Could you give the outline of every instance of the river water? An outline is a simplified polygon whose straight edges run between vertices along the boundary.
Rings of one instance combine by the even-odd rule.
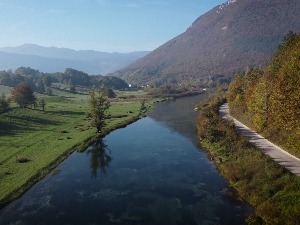
[[[239,224],[245,224],[245,215],[251,211],[250,207],[244,202],[238,200],[228,186],[227,182],[217,171],[214,165],[197,145],[194,107],[205,95],[176,100],[157,104],[148,116],[122,129],[116,130],[90,147],[83,153],[75,152],[44,179],[35,185],[18,200],[0,210],[0,224],[19,225],[58,225],[62,224],[79,225],[108,225],[112,224],[139,225],[171,225],[226,224],[230,225]]]

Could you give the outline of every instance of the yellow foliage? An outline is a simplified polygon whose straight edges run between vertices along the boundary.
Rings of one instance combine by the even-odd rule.
[[[285,40],[265,71],[255,69],[250,71],[247,75],[239,76],[231,83],[228,89],[227,99],[232,112],[239,118],[243,118],[243,114],[249,114],[251,119],[250,123],[256,129],[272,136],[276,139],[281,141],[283,145],[288,146],[289,150],[300,157],[300,140],[299,136],[300,130],[300,34],[289,33]]]

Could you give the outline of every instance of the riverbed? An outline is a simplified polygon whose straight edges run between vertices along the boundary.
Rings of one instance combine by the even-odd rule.
[[[36,225],[61,224],[134,224],[160,224],[164,225],[179,224],[226,224],[230,225],[239,224],[245,224],[245,217],[252,209],[244,202],[238,199],[225,180],[218,172],[212,161],[209,160],[205,152],[198,147],[195,124],[194,120],[197,112],[193,110],[195,106],[206,95],[200,95],[156,104],[153,110],[144,118],[122,129],[114,131],[90,147],[83,153],[75,152],[44,179],[35,185],[19,199],[0,210],[0,224]]]

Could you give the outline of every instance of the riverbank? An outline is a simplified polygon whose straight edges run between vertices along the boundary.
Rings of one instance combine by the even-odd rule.
[[[0,151],[0,206],[3,206],[16,199],[36,183],[44,177],[54,168],[67,158],[74,150],[83,150],[89,145],[97,139],[104,136],[114,130],[125,126],[139,119],[141,115],[140,107],[141,107],[140,99],[144,97],[139,93],[136,97],[132,97],[121,101],[113,101],[110,110],[111,117],[105,130],[100,134],[96,134],[94,128],[90,127],[89,122],[86,118],[86,114],[88,105],[87,100],[88,94],[74,94],[56,91],[53,96],[49,97],[45,96],[37,96],[45,98],[46,106],[46,111],[15,108],[9,112],[1,115],[0,120],[1,130],[0,134],[1,138]],[[152,102],[147,103],[148,108]]]
[[[252,143],[260,149],[261,151],[269,156],[276,162],[287,169],[292,173],[297,176],[300,176],[300,159],[292,155],[283,149],[276,145],[257,133],[235,118],[231,116],[229,107],[227,103],[224,104],[220,106],[219,112],[220,116],[224,119],[231,120],[233,121],[238,132],[248,139],[250,143]]]
[[[221,118],[218,113],[220,104],[224,103],[224,99],[218,99],[216,98],[208,103],[198,106],[201,110],[197,122],[198,133],[200,145],[206,149],[216,164],[219,170],[230,182],[232,187],[236,189],[240,196],[254,207],[256,215],[250,216],[247,220],[247,224],[299,224],[300,198],[300,179],[276,163],[269,157],[265,155],[245,138],[237,132],[233,124]]]

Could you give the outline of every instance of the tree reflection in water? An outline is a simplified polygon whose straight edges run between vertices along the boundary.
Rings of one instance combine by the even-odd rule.
[[[98,139],[93,145],[87,149],[86,153],[89,155],[91,155],[91,173],[92,177],[97,177],[97,172],[99,168],[100,170],[102,175],[106,175],[107,169],[108,168],[110,163],[112,160],[111,153],[107,146],[103,140],[104,139]]]

